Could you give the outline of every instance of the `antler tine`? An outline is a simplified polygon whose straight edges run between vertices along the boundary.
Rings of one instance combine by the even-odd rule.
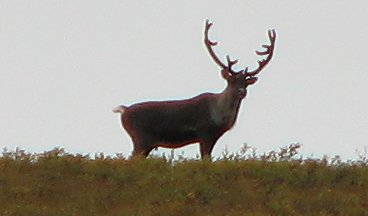
[[[244,71],[244,74],[247,76],[254,76],[261,72],[265,66],[269,63],[273,56],[274,46],[275,48],[276,33],[274,29],[270,30],[268,30],[268,36],[270,41],[270,45],[262,45],[262,47],[266,49],[265,51],[261,51],[255,50],[256,54],[261,56],[268,55],[266,58],[267,59],[259,60],[258,63],[258,68],[251,72],[247,72],[247,67]]]
[[[238,60],[231,60],[228,54],[227,57],[227,61],[228,65],[225,65],[216,55],[212,47],[217,45],[218,43],[219,42],[214,42],[209,39],[208,34],[209,30],[213,24],[214,23],[209,22],[208,18],[206,21],[204,36],[204,42],[208,51],[210,55],[217,65],[218,65],[223,69],[228,68],[230,73],[234,73],[233,72],[231,69],[232,66],[238,62]]]
[[[232,68],[232,66],[238,63],[238,60],[237,59],[233,60],[231,60],[229,55],[226,56],[226,57],[228,65],[229,71],[232,72],[233,72],[231,68]]]

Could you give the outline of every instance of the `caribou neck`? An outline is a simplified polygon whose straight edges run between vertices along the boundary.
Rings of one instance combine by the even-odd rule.
[[[219,105],[223,106],[225,109],[232,110],[238,110],[239,107],[241,103],[242,99],[230,86],[227,86],[219,95]]]
[[[219,93],[212,113],[213,113],[213,118],[217,124],[224,124],[229,125],[231,128],[235,122],[242,99],[243,98],[239,97],[236,93],[234,93],[232,89],[228,86],[223,92]]]

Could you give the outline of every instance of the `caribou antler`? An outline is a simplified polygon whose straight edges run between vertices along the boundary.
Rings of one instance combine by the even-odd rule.
[[[266,58],[267,59],[259,60],[258,63],[258,68],[251,72],[248,72],[248,67],[245,68],[243,72],[245,76],[253,77],[254,76],[261,72],[265,66],[269,63],[272,58],[275,45],[276,35],[276,33],[274,29],[270,30],[268,30],[268,36],[270,41],[270,45],[263,45],[261,46],[267,50],[263,51],[259,51],[257,50],[255,51],[257,55],[263,56],[268,55]]]
[[[209,20],[206,20],[204,39],[204,42],[208,51],[210,55],[213,59],[217,65],[218,65],[223,69],[228,69],[230,73],[234,73],[231,68],[234,65],[239,61],[237,60],[231,60],[229,55],[226,56],[227,61],[227,65],[224,64],[216,55],[212,48],[212,47],[217,45],[218,43],[219,42],[214,42],[210,40],[209,41],[208,34],[209,30],[213,24],[214,23],[210,23]]]
[[[265,66],[269,63],[272,58],[275,45],[276,35],[276,33],[274,29],[272,30],[268,30],[268,36],[270,41],[270,45],[263,45],[261,46],[267,50],[263,51],[259,51],[257,50],[255,51],[257,55],[263,56],[267,55],[266,59],[260,60],[258,62],[258,68],[251,72],[248,72],[248,67],[241,71],[245,76],[246,77],[252,77],[256,75],[262,71]],[[214,24],[208,21],[210,20],[206,20],[205,30],[204,35],[204,42],[209,53],[217,65],[218,65],[223,69],[228,69],[228,71],[232,74],[237,73],[232,70],[232,66],[238,63],[238,60],[231,60],[229,55],[226,56],[227,64],[226,66],[216,55],[212,47],[217,46],[218,42],[211,41],[208,36],[209,29]]]

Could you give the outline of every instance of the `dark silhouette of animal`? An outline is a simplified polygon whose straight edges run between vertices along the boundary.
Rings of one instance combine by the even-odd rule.
[[[212,149],[219,138],[227,131],[232,128],[236,120],[241,102],[247,96],[247,87],[256,83],[257,79],[256,75],[262,71],[272,58],[275,45],[276,35],[275,30],[268,30],[268,36],[270,41],[270,45],[263,45],[264,51],[256,51],[257,55],[266,56],[265,59],[258,61],[258,67],[253,71],[249,72],[247,67],[239,71],[233,71],[232,66],[237,63],[237,60],[233,60],[227,55],[227,64],[224,64],[216,55],[212,48],[218,44],[208,39],[208,34],[209,30],[213,24],[207,20],[205,25],[204,38],[204,43],[210,55],[217,65],[220,66],[222,77],[226,80],[227,84],[226,88],[220,93],[204,93],[189,99],[184,100],[180,100],[138,103],[130,106],[119,106],[113,110],[116,113],[120,113],[122,125],[131,137],[134,145],[133,157],[140,155],[146,157],[152,149],[159,147],[176,148],[184,146],[193,143],[199,143],[202,158],[211,156]]]

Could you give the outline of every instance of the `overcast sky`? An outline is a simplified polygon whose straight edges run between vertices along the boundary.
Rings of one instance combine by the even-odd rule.
[[[306,156],[339,155],[347,159],[357,159],[357,151],[362,151],[368,144],[368,85],[368,73],[366,61],[368,46],[368,3],[364,0],[345,1],[341,0],[305,1],[286,0],[280,1],[193,1],[138,1],[108,0],[104,1],[78,0],[52,1],[47,0],[29,1],[0,0],[0,146],[13,150],[17,147],[32,152],[41,152],[59,146],[73,153],[89,153],[102,152],[113,155],[118,152],[128,156],[132,150],[132,143],[126,132],[122,130],[119,117],[110,111],[119,104],[129,105],[143,101],[188,98],[204,92],[221,92],[225,86],[218,67],[209,56],[203,44],[204,21],[209,18],[214,24],[210,33],[212,39],[220,41],[215,51],[221,56],[228,54],[239,59],[238,69],[246,66],[255,67],[259,58],[253,52],[267,41],[267,29],[275,28],[278,36],[273,60],[259,76],[259,82],[248,89],[248,95],[242,104],[236,125],[220,139],[214,149],[214,157],[219,156],[226,146],[230,152],[237,152],[245,142],[254,147],[259,153],[268,152],[295,142],[302,143],[302,154]],[[199,154],[199,145],[192,145],[174,151],[179,155],[183,150],[188,157]],[[164,152],[161,148],[156,154]]]

